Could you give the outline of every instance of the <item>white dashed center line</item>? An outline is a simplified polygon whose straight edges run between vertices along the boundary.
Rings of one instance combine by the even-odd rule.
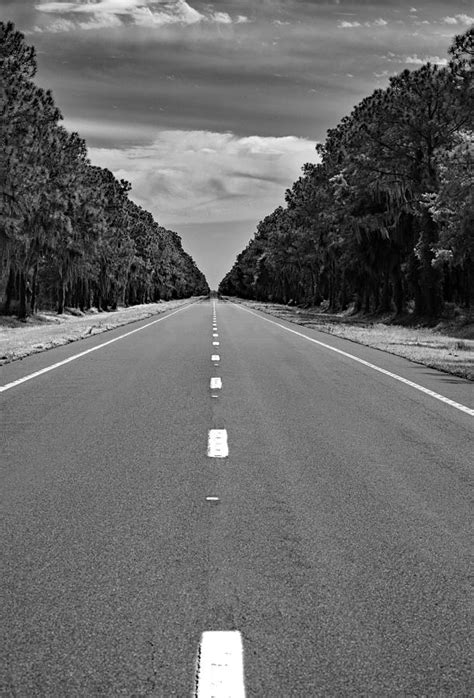
[[[210,429],[208,435],[208,443],[207,454],[209,457],[220,458],[228,457],[229,452],[227,440],[227,433],[226,429]]]
[[[210,631],[202,633],[197,671],[197,677],[196,698],[245,698],[244,672],[243,661],[243,649],[241,635],[239,631]]]
[[[222,379],[219,377],[211,377],[210,382],[210,388],[213,389],[221,389],[222,387]]]
[[[213,333],[213,337],[216,337],[214,338],[218,337],[218,333]]]
[[[214,346],[218,346],[220,345],[219,341],[213,341],[212,344]]]
[[[216,361],[216,362],[220,361],[220,356],[218,354],[214,354],[210,356],[212,361]]]

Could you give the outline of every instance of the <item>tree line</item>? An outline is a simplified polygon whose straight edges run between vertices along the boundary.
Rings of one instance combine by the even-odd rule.
[[[219,286],[220,293],[258,300],[326,306],[335,312],[353,306],[355,311],[405,313],[408,309],[419,317],[438,317],[447,302],[471,308],[474,298],[473,116],[472,67],[474,30],[454,38],[446,67],[428,63],[413,71],[406,70],[391,78],[387,89],[378,89],[364,99],[335,128],[328,130],[325,142],[316,146],[321,163],[303,165],[303,174],[285,194],[286,206],[279,207],[258,224],[256,233]]]
[[[0,22],[0,292],[4,313],[16,312],[21,319],[38,308],[56,308],[59,313],[70,307],[86,310],[93,306],[100,310],[115,309],[118,304],[128,305],[204,294],[209,291],[206,279],[193,260],[183,249],[179,235],[158,225],[151,214],[133,202],[128,196],[131,186],[124,180],[117,180],[110,171],[90,164],[85,141],[76,133],[69,133],[60,123],[62,117],[50,91],[38,87],[33,80],[37,67],[34,47],[27,45],[22,33],[16,30],[14,24]]]

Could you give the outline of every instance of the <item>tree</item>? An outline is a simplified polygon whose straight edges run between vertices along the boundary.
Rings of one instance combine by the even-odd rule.
[[[61,116],[50,91],[35,86],[36,62],[34,48],[26,45],[24,37],[13,25],[0,23],[0,120],[2,144],[0,168],[0,282],[5,290],[4,312],[9,312],[13,301],[18,302],[18,316],[24,319],[28,312],[28,302],[33,311],[39,301],[48,307],[55,306],[60,314],[67,305],[88,309],[93,302],[100,309],[114,308],[121,302],[157,300],[161,297],[181,297],[208,290],[205,278],[182,248],[179,236],[160,227],[149,213],[136,206],[128,197],[130,184],[118,179],[108,170],[93,166],[88,161],[85,141],[75,133],[70,134],[60,124]]]
[[[380,89],[364,99],[334,128],[329,130],[325,143],[317,146],[322,163],[304,166],[303,174],[286,193],[287,207],[271,214],[259,225],[256,236],[222,282],[222,293],[231,288],[244,295],[319,303],[323,297],[331,309],[344,309],[353,301],[355,310],[404,313],[409,301],[414,301],[415,315],[426,318],[438,318],[445,300],[454,296],[470,303],[472,268],[472,242],[468,241],[473,214],[472,198],[467,194],[473,185],[467,174],[472,165],[467,144],[472,144],[473,115],[471,70],[473,50],[473,30],[456,38],[450,50],[451,59],[448,68],[427,64],[415,71],[406,70],[391,79],[388,89]]]

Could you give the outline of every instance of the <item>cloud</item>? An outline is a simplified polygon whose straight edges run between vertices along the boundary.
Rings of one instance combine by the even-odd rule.
[[[230,132],[190,131],[161,131],[151,144],[122,149],[114,148],[89,148],[91,163],[109,168],[119,177],[132,182],[132,197],[145,208],[153,212],[158,221],[169,223],[192,221],[197,222],[235,220],[247,216],[250,210],[257,220],[283,202],[284,192],[300,174],[301,167],[305,162],[317,160],[313,141],[293,136],[281,137],[240,137]]]
[[[52,2],[43,2],[36,6],[36,9],[45,12],[61,12],[59,13],[70,12],[92,13],[101,12],[124,12],[129,11],[139,4],[136,0],[96,0],[92,2],[83,2],[79,0],[71,2],[54,1]]]
[[[454,16],[448,16],[444,17],[442,21],[447,24],[456,25],[454,24],[470,25],[474,23],[474,17],[464,14],[457,14]]]
[[[404,61],[406,64],[419,65],[423,65],[427,63],[436,64],[444,66],[448,64],[448,60],[446,58],[442,58],[438,56],[429,56],[419,57],[416,53],[412,56],[408,56],[404,57]]]
[[[401,63],[412,65],[423,65],[427,63],[436,64],[443,66],[447,66],[448,62],[447,58],[442,58],[436,55],[419,57],[416,53],[410,56],[411,55],[406,56],[389,52],[384,58],[390,62]]]
[[[225,12],[214,12],[210,14],[210,19],[216,22],[216,23],[227,24],[231,24],[232,20],[229,14]]]
[[[117,27],[123,26],[119,18],[115,15],[104,12],[98,12],[91,17],[88,21],[78,21],[77,26],[82,29],[93,29]],[[57,31],[61,31],[59,23]],[[57,22],[61,22],[61,20],[57,20]]]
[[[388,22],[382,18],[378,18],[372,21],[365,21],[362,25],[359,21],[354,21],[340,20],[337,25],[338,28],[344,28],[342,29],[351,28],[355,28],[363,26],[368,27],[380,27],[387,26]]]
[[[60,32],[71,31],[75,29],[76,25],[73,21],[64,19],[57,19],[52,22],[48,25],[47,30],[54,33]],[[38,32],[40,33],[44,31],[43,27],[35,26],[33,29],[34,32]]]
[[[69,31],[76,29],[92,29],[123,26],[130,24],[146,27],[156,27],[175,24],[190,25],[205,21],[210,23],[221,24],[230,24],[235,22],[227,12],[219,11],[214,11],[203,14],[190,5],[186,0],[94,0],[88,3],[81,0],[66,2],[46,2],[36,5],[36,10],[49,15],[60,15],[60,18],[54,20],[45,26],[36,28],[37,31],[50,31],[54,32]],[[235,21],[236,25],[250,21],[245,15],[238,15]],[[89,19],[79,19],[85,16]]]
[[[338,22],[338,28],[353,28],[363,26],[357,21],[352,22],[344,20],[343,20]]]

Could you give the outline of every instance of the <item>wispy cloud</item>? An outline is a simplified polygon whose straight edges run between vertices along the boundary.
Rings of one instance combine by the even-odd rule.
[[[426,63],[437,64],[443,66],[447,66],[448,62],[447,58],[436,56],[428,56],[420,57],[416,54],[404,57],[404,63],[411,65],[422,65]]]
[[[86,2],[79,0],[68,2],[60,2],[56,1],[51,2],[47,1],[36,5],[36,9],[46,15],[58,17],[42,26],[36,26],[36,31],[50,31],[54,32],[69,31],[76,29],[92,29],[124,26],[133,24],[144,27],[156,27],[175,24],[190,25],[202,22],[206,22],[218,24],[241,24],[249,21],[245,15],[238,15],[234,20],[227,12],[210,10],[204,13],[199,11],[193,7],[185,0],[90,0]]]
[[[402,55],[389,52],[383,57],[388,61],[401,64],[412,65],[422,65],[428,63],[444,66],[448,64],[447,58],[434,55],[426,55],[422,57],[417,55],[416,53],[412,55]]]
[[[343,20],[338,22],[337,26],[344,29],[349,28],[353,28],[360,27],[363,25],[357,21],[353,21],[353,22],[345,20]]]
[[[355,21],[341,20],[337,23],[337,27],[341,29],[345,29],[363,27],[384,27],[388,25],[388,23],[385,19],[381,18],[376,18],[378,19],[367,21],[362,23],[356,20]]]
[[[217,23],[224,24],[231,24],[232,20],[229,14],[225,12],[212,12],[209,17],[214,21]]]
[[[447,24],[455,25],[457,24],[464,25],[468,26],[474,23],[474,17],[470,16],[466,14],[457,14],[453,16],[445,16],[442,21]]]
[[[305,162],[318,160],[313,141],[292,136],[282,137],[240,137],[232,133],[221,133],[205,131],[177,131],[161,131],[151,145],[121,149],[115,148],[89,148],[91,162],[109,168],[118,176],[132,182],[132,198],[156,215],[159,221],[215,221],[237,219],[250,210],[257,219],[283,202],[284,190],[299,176],[301,167]]]

